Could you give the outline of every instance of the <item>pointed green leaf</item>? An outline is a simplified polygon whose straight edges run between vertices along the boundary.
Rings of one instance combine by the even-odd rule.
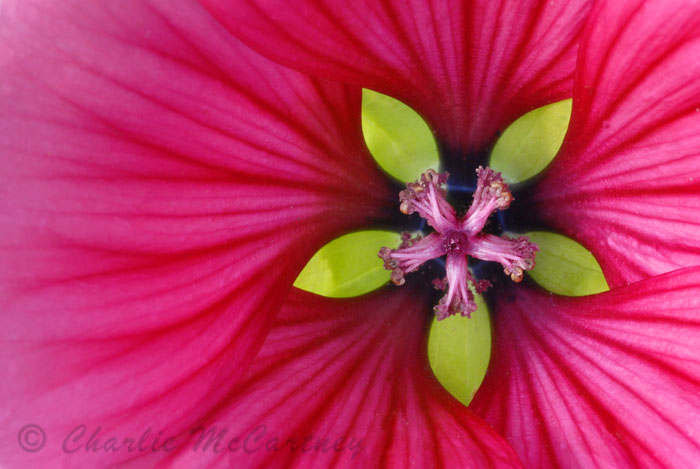
[[[378,164],[388,173],[403,182],[409,182],[418,179],[422,173],[431,168],[438,169],[439,165],[439,156],[435,139],[429,127],[422,117],[411,108],[403,103],[393,98],[364,88],[362,98],[362,128],[366,144]]]
[[[532,232],[527,234],[530,240],[538,244],[540,250],[537,254],[535,268],[528,273],[539,285],[548,290],[561,295],[572,296],[580,296],[598,293],[610,290],[602,271],[595,257],[587,249],[577,242],[567,237],[558,234],[547,232]]]
[[[383,268],[383,262],[377,255],[380,248],[384,246],[394,248],[398,247],[401,242],[400,234],[386,231],[363,231],[353,233],[337,238],[320,249],[311,259],[299,275],[294,284],[298,288],[324,296],[337,298],[358,296],[378,288],[389,281],[391,273]]]
[[[568,127],[571,113],[572,99],[567,99],[534,110],[520,117],[508,127],[496,143],[491,155],[490,166],[494,171],[501,171],[507,182],[519,182],[534,176],[544,169],[553,159],[561,146]]]
[[[441,321],[433,320],[430,331],[428,342],[428,354],[431,367],[439,382],[454,396],[466,405],[470,402],[484,379],[490,358],[491,346],[491,326],[487,307],[480,294],[476,295],[477,309],[470,318],[454,316]]]

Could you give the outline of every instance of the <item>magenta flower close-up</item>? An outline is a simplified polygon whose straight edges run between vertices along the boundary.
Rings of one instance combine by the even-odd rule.
[[[321,467],[695,467],[700,459],[700,2],[656,0],[0,0],[0,290],[2,377],[0,388],[0,467]],[[432,128],[441,164],[406,186],[383,171],[370,153],[361,129],[363,88],[395,98],[417,111]],[[400,246],[385,246],[379,253],[394,283],[355,298],[329,298],[292,286],[318,249],[342,235],[371,228],[405,232]],[[428,332],[433,318],[450,321],[485,313],[474,300],[482,292],[491,318],[492,348],[486,377],[468,406],[441,386],[428,360]],[[529,111],[572,98],[571,122],[555,159],[536,177],[511,185],[488,165],[495,143],[511,124]],[[581,297],[559,296],[534,282],[527,273],[537,262],[538,245],[523,233],[535,230],[558,233],[577,241],[597,258],[610,291]]]

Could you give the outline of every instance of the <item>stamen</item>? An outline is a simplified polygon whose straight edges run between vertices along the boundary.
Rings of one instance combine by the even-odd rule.
[[[496,210],[503,210],[509,207],[513,197],[507,185],[502,178],[501,173],[497,173],[489,168],[478,167],[476,171],[478,176],[477,187],[473,196],[473,202],[470,208],[464,217],[462,224],[462,229],[471,234],[477,234],[483,229],[489,216]]]
[[[397,286],[405,283],[405,274],[416,270],[427,261],[447,254],[446,277],[432,281],[434,288],[447,292],[434,309],[439,320],[457,314],[468,317],[477,309],[472,289],[477,293],[483,293],[491,284],[485,280],[476,281],[468,269],[468,256],[501,263],[505,272],[515,283],[522,280],[524,271],[534,268],[534,260],[538,247],[523,237],[515,239],[504,238],[480,233],[493,211],[506,209],[514,199],[501,175],[488,168],[479,167],[477,187],[472,205],[464,216],[458,219],[452,206],[447,202],[445,186],[448,175],[429,170],[417,181],[407,185],[407,189],[400,192],[401,211],[406,214],[417,212],[437,231],[423,238],[419,236],[413,237],[408,233],[402,233],[402,242],[398,249],[382,248],[377,255],[384,260],[384,267],[392,271],[391,279]]]
[[[447,292],[440,301],[434,308],[438,321],[453,315],[459,314],[463,316],[470,317],[472,312],[476,311],[477,307],[474,299],[474,295],[468,287],[467,282],[476,283],[469,272],[467,266],[467,259],[465,255],[451,254],[447,256],[446,267],[446,282],[448,286]]]
[[[434,233],[430,234],[424,238],[417,236],[411,239],[410,234],[405,232],[401,234],[403,242],[398,249],[392,249],[385,247],[380,249],[378,256],[384,260],[384,268],[388,270],[392,270],[391,281],[397,285],[403,285],[405,282],[404,274],[417,270],[424,262],[444,255],[446,251],[444,250],[440,236]]]
[[[433,228],[439,232],[446,229],[457,222],[454,208],[447,202],[445,185],[449,174],[439,174],[431,169],[421,176],[420,180],[407,184],[407,189],[400,192],[399,197],[401,203],[400,208],[401,212],[408,215],[416,212],[430,224]]]
[[[504,272],[509,275],[514,282],[520,282],[523,277],[523,271],[530,270],[535,266],[535,258],[536,252],[540,250],[537,245],[531,242],[524,235],[515,239],[505,238],[487,234],[474,237],[469,255],[483,260],[499,262],[504,268]]]

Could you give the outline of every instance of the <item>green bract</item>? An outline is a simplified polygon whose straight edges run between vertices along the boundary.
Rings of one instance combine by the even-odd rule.
[[[530,232],[526,235],[539,246],[540,250],[537,255],[536,265],[534,269],[528,273],[538,284],[548,290],[561,295],[570,296],[583,296],[607,291],[609,288],[598,262],[592,254],[576,241],[561,235],[547,232]]]
[[[398,100],[370,90],[364,89],[362,99],[362,127],[365,141],[370,151],[377,162],[386,172],[403,182],[410,182],[417,179],[422,173],[431,168],[437,170],[440,162],[437,146],[433,135],[429,127],[419,114],[409,107]]]
[[[481,295],[474,295],[478,308],[471,318],[456,316],[441,321],[433,320],[428,341],[428,354],[431,367],[438,380],[448,391],[465,405],[469,403],[483,380],[490,360],[491,342],[491,328],[488,309]]]
[[[561,145],[568,127],[573,101],[569,99],[551,104],[534,110],[520,117],[508,127],[498,140],[492,152],[489,166],[495,171],[500,171],[507,182],[518,182],[523,181],[536,175],[548,165],[556,155]]]
[[[299,275],[294,285],[299,288],[324,296],[337,298],[358,296],[378,288],[388,282],[390,277],[390,272],[384,269],[382,260],[376,254],[382,246],[398,246],[400,242],[400,234],[394,232],[380,231],[364,231],[345,235],[332,241],[319,250],[311,259]]]

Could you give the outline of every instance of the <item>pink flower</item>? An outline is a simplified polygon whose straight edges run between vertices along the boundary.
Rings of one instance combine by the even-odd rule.
[[[0,0],[0,182],[2,357],[0,464],[9,467],[155,467],[387,467],[562,467],[693,466],[700,457],[700,131],[700,5],[690,1],[469,1],[432,0],[342,1],[207,0],[204,7],[191,0]],[[570,235],[595,253],[613,290],[582,299],[558,297],[527,284],[504,283],[490,290],[494,330],[493,356],[488,375],[468,409],[441,388],[428,367],[425,342],[432,301],[429,280],[407,277],[407,285],[348,300],[329,300],[290,287],[313,252],[339,234],[378,224],[402,227],[395,186],[376,167],[364,145],[360,125],[361,86],[404,100],[426,117],[437,134],[446,171],[465,181],[484,162],[498,133],[521,114],[547,103],[573,96],[572,123],[559,156],[536,182],[517,191],[509,212],[515,225],[538,224]]]

